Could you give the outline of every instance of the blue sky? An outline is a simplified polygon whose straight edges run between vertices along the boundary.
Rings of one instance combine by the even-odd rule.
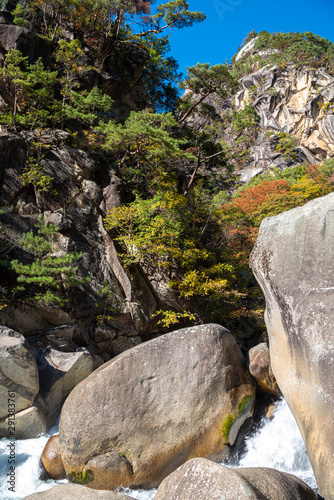
[[[172,31],[170,37],[172,49],[171,53],[179,63],[181,71],[186,72],[186,66],[193,66],[198,62],[202,63],[219,64],[231,59],[246,36],[253,29],[258,32],[264,30],[271,32],[297,32],[310,31],[334,42],[334,0],[281,0],[274,2],[267,0],[210,0],[206,2],[202,0],[188,0],[190,10],[196,10],[204,12],[208,18],[203,22],[190,28]],[[157,0],[157,4],[166,2]]]

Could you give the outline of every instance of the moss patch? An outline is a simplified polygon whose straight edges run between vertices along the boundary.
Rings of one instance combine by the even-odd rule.
[[[252,402],[253,397],[254,396],[250,394],[245,396],[244,396],[240,403],[239,402],[238,411],[239,414],[243,412],[244,410],[248,405],[251,400]]]
[[[94,478],[94,474],[92,470],[88,470],[85,472],[82,471],[78,472],[74,472],[76,471],[71,472],[68,476],[69,481],[73,483],[84,485],[93,482]]]
[[[226,442],[228,442],[228,438],[230,429],[233,423],[236,419],[236,417],[233,417],[230,413],[226,418],[222,425],[221,430],[223,436]]]
[[[237,415],[233,416],[232,414],[228,414],[228,415],[222,424],[221,428],[221,432],[225,440],[225,443],[228,443],[229,439],[229,433],[233,424],[242,414],[247,408],[249,404],[253,399],[253,395],[249,394],[249,395],[244,396],[240,402],[238,407],[238,411]]]

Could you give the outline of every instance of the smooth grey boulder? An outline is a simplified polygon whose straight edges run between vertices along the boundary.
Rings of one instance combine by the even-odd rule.
[[[25,496],[23,500],[97,500],[127,500],[133,498],[124,494],[115,492],[98,490],[93,490],[84,486],[76,484],[62,484],[52,488],[49,490]]]
[[[316,199],[300,207],[263,221],[256,244],[251,255],[251,266],[266,298],[266,308],[265,319],[269,336],[271,366],[279,386],[291,409],[301,431],[321,494],[328,500],[334,500],[334,437],[333,433],[334,411],[334,306],[334,192],[325,197]]]
[[[21,439],[29,439],[36,438],[38,435],[46,432],[46,420],[43,405],[41,406],[39,397],[36,397],[37,401],[30,407],[15,414],[15,421],[11,416],[8,418],[0,420],[0,436],[3,437]]]
[[[7,418],[9,413],[18,412],[32,406],[39,389],[38,373],[37,366],[32,350],[23,336],[10,328],[0,326],[0,418]]]
[[[228,330],[219,325],[209,324],[176,331],[139,345],[121,354],[102,366],[74,389],[68,397],[62,409],[59,430],[61,454],[69,480],[74,482],[79,478],[85,477],[87,486],[98,489],[114,489],[120,486],[155,487],[169,474],[188,459],[198,456],[204,456],[220,461],[226,452],[226,443],[233,443],[242,424],[252,415],[255,389],[244,365],[244,361],[235,339]]]
[[[164,480],[159,487],[153,500],[201,500],[205,499],[218,500],[316,500],[316,494],[302,480],[290,474],[267,468],[242,468],[232,469],[212,462],[203,458],[197,458],[187,462]]]
[[[43,399],[48,426],[52,426],[56,421],[58,417],[63,403],[73,388],[92,373],[93,369],[93,357],[87,349],[81,348],[76,352],[64,352],[51,348],[36,351],[36,356],[39,373],[40,385],[40,394]]]

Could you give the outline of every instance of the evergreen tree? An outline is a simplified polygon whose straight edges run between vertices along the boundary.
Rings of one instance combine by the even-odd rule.
[[[215,93],[223,99],[227,97],[229,93],[234,93],[238,87],[238,83],[234,75],[232,74],[227,65],[222,64],[211,66],[208,63],[204,64],[197,63],[197,65],[192,67],[187,68],[187,76],[183,83],[179,86],[191,92],[186,98],[186,102],[191,104],[188,109],[178,121],[181,124],[199,104],[203,102],[210,94]],[[194,95],[196,95],[196,99],[194,103],[192,103]]]
[[[89,276],[79,278],[78,269],[75,264],[79,260],[85,255],[81,252],[77,253],[68,253],[60,252],[55,246],[58,230],[55,226],[46,224],[42,215],[36,224],[37,234],[30,232],[26,233],[20,238],[19,242],[22,247],[28,250],[33,259],[31,263],[25,264],[14,259],[10,263],[10,268],[18,274],[17,281],[19,285],[15,291],[19,292],[24,290],[28,290],[27,300],[32,300],[42,304],[64,306],[68,300],[70,287],[82,285],[91,279]]]
[[[46,126],[50,118],[50,112],[54,103],[55,88],[57,81],[57,71],[46,70],[40,58],[36,63],[29,65],[27,61],[29,59],[23,56],[21,52],[15,49],[9,49],[6,55],[4,65],[0,70],[0,79],[2,80],[5,90],[4,96],[10,108],[10,113],[15,130],[18,122],[28,128],[41,127]],[[2,117],[2,121],[8,121],[8,115]]]

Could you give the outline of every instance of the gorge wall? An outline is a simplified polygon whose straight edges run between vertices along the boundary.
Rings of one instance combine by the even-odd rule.
[[[129,164],[127,175],[122,176],[125,157],[137,154],[140,149],[125,145],[123,157],[102,149],[97,141],[86,140],[85,127],[69,120],[64,128],[10,126],[3,122],[0,133],[1,286],[3,299],[0,310],[2,363],[5,368],[1,384],[3,402],[9,386],[21,396],[17,419],[22,421],[18,437],[32,437],[53,424],[68,394],[77,386],[66,404],[72,410],[63,414],[62,443],[64,456],[68,453],[67,470],[80,476],[87,461],[92,461],[98,477],[102,469],[115,469],[113,462],[126,469],[127,484],[155,486],[169,473],[186,458],[199,455],[198,449],[205,449],[205,457],[211,452],[197,439],[201,423],[185,437],[177,438],[174,451],[168,450],[154,481],[146,476],[133,483],[133,467],[120,448],[111,448],[117,441],[117,428],[107,440],[99,456],[100,437],[93,456],[84,448],[84,458],[75,456],[75,430],[71,428],[72,413],[85,388],[92,384],[90,414],[94,425],[95,383],[104,392],[102,374],[121,366],[126,379],[131,379],[133,366],[141,367],[141,354],[167,342],[156,337],[178,327],[165,327],[158,324],[156,313],[161,309],[178,313],[186,326],[192,321],[201,321],[196,312],[210,288],[203,286],[198,293],[168,285],[182,274],[195,289],[197,283],[196,267],[188,277],[173,255],[171,266],[127,262],[115,232],[105,230],[105,216],[113,209],[153,194],[138,191],[139,182],[130,194],[129,186],[145,163],[144,177],[150,175],[153,162],[142,160]],[[269,356],[265,346],[258,366],[251,367],[274,397],[282,393],[288,400],[304,433],[322,491],[331,499],[330,465],[331,444],[317,429],[329,427],[333,411],[331,390],[321,379],[330,379],[332,349],[325,349],[329,323],[321,332],[315,325],[331,321],[323,295],[330,297],[332,267],[330,253],[332,194],[325,202],[316,202],[263,223],[258,244],[252,258],[253,267],[268,300],[267,317],[273,370],[278,380],[278,387],[271,373]],[[298,67],[293,63],[269,65],[266,52],[255,51],[254,39],[248,43],[236,57],[237,64],[250,54],[261,58],[261,67],[250,65],[249,73],[240,77],[238,92],[223,99],[212,93],[205,103],[210,105],[211,118],[198,110],[186,120],[186,126],[196,132],[215,128],[217,143],[224,143],[229,164],[234,166],[233,175],[217,163],[207,166],[199,155],[196,167],[188,159],[173,158],[174,171],[159,169],[153,184],[161,189],[171,186],[170,208],[180,197],[184,200],[196,175],[200,177],[197,192],[202,190],[207,178],[213,186],[208,206],[223,190],[228,198],[255,177],[303,164],[313,164],[334,157],[334,77],[323,68]],[[131,111],[145,109],[148,94],[140,81],[149,54],[145,46],[135,41],[130,42],[120,65],[112,39],[95,32],[92,39],[80,35],[83,48],[82,64],[88,67],[74,82],[85,93],[96,87],[115,101],[107,114],[122,124]],[[207,405],[195,397],[194,406],[214,413],[215,427],[208,430],[218,457],[225,432],[224,444],[234,442],[238,429],[252,413],[254,388],[245,365],[249,349],[259,342],[259,331],[234,317],[230,324],[238,324],[237,345],[230,333],[223,331],[235,349],[234,361],[226,360],[226,380],[231,397],[217,417],[213,397]],[[20,295],[16,288],[20,282],[11,265],[15,261],[32,266],[37,251],[22,244],[22,236],[37,229],[40,216],[58,231],[48,258],[65,258],[80,252],[76,268],[77,277],[83,281],[72,288],[71,282],[62,281],[62,290],[68,299],[65,304],[33,302],[33,287]],[[32,64],[41,54],[46,64],[52,59],[52,43],[26,27],[14,25],[9,1],[0,13],[1,69],[6,66],[6,55],[10,49],[20,49]],[[217,223],[220,207],[218,201],[209,212],[189,212],[189,225],[203,235],[207,230],[208,248],[233,246],[233,237],[216,242],[213,226],[208,230],[209,215]],[[234,274],[229,262],[216,262],[201,240],[199,251],[203,261],[212,259],[213,273],[226,272],[216,286],[217,297],[228,281],[228,272],[236,282],[243,272],[250,288],[255,284],[248,270]],[[166,371],[153,356],[153,370],[134,384],[147,384],[147,393],[165,390],[160,381],[168,379],[173,393],[173,372]],[[14,107],[10,85],[0,77],[1,112],[4,116]],[[210,371],[210,356],[217,355],[217,347],[212,347],[205,372],[201,371],[204,349],[200,343],[192,366],[205,381]],[[187,239],[180,248],[186,260],[196,259],[192,241]],[[35,182],[24,182],[27,165],[33,165],[38,156]],[[180,359],[179,396],[185,397],[182,382],[187,361]],[[9,421],[3,412],[0,422],[0,432],[5,436]],[[52,190],[43,190],[36,182],[52,178]],[[312,322],[298,307],[309,300]],[[236,367],[240,365],[241,381],[250,385],[249,390],[240,390]],[[180,442],[190,442],[195,452],[181,453]],[[142,445],[138,446],[132,464],[141,464]],[[165,364],[180,354],[177,341]],[[67,28],[62,33],[68,42],[75,36]],[[236,301],[252,301],[237,290]],[[211,377],[222,384],[220,367]],[[159,148],[157,138],[149,143],[153,151]],[[286,247],[291,258],[275,252]],[[292,298],[291,285],[298,290],[297,300]],[[327,204],[328,217],[323,215],[322,203]],[[309,399],[303,404],[294,403],[303,399],[306,392]],[[153,339],[153,344],[138,346],[144,341]],[[190,207],[192,194],[182,207]],[[282,366],[280,359],[289,360],[289,366]],[[302,338],[302,330],[310,333],[308,339]],[[173,426],[164,414],[169,432]],[[131,241],[124,246],[137,251]],[[190,340],[187,348],[191,354],[194,346]],[[210,281],[203,271],[204,286]],[[186,426],[176,420],[177,430]],[[286,340],[291,328],[295,337]],[[77,414],[84,428],[84,416]],[[89,438],[83,430],[83,444]],[[147,462],[154,463],[153,451]],[[98,417],[104,420],[103,407]],[[20,357],[27,362],[22,369]],[[120,400],[117,390],[113,399]],[[180,234],[186,232],[181,223]],[[125,438],[126,452],[130,445]]]

